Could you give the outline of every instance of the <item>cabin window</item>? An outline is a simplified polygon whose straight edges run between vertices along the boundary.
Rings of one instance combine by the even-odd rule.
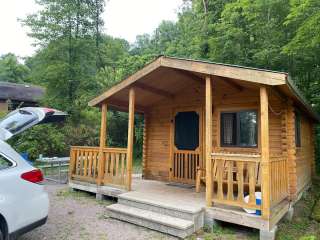
[[[179,150],[195,150],[199,145],[199,116],[196,112],[192,111],[188,112],[179,112],[175,117],[175,135],[174,139],[175,145]]]
[[[257,112],[252,110],[247,111],[231,112],[221,112],[221,146],[226,147],[257,147]]]
[[[300,112],[296,111],[295,112],[295,143],[296,147],[301,147],[301,116]]]

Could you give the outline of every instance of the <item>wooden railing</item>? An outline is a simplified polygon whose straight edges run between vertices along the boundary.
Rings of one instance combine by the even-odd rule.
[[[288,185],[287,164],[287,158],[285,157],[271,157],[270,165],[271,173],[271,207],[272,207],[279,203],[283,200],[288,197]]]
[[[173,154],[173,180],[185,183],[194,183],[196,179],[196,171],[199,166],[202,167],[202,157],[199,151],[179,150],[175,150]]]
[[[112,185],[124,186],[126,182],[126,169],[127,149],[123,148],[103,148],[101,152],[99,147],[72,147],[70,154],[70,161],[69,178],[72,180],[78,180],[87,182],[92,183],[101,183],[105,185],[111,184]],[[103,164],[102,165],[103,172],[99,174],[99,164]],[[101,163],[98,162],[102,159]],[[97,178],[101,177],[101,179]]]
[[[212,153],[213,181],[213,203],[217,203],[259,210],[261,209],[261,205],[256,202],[255,192],[260,191],[261,187],[260,178],[260,155],[252,154],[239,154],[217,153]],[[249,198],[247,203],[244,198],[247,194]]]

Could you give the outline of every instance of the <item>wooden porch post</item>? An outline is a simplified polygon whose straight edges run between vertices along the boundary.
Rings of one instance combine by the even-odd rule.
[[[131,191],[132,175],[132,168],[133,152],[133,148],[134,128],[134,121],[135,101],[135,91],[132,87],[129,91],[129,110],[128,129],[128,133],[127,152],[127,180],[126,187],[128,191]]]
[[[107,105],[105,102],[102,104],[101,117],[100,138],[99,160],[98,163],[98,175],[97,184],[100,185],[101,185],[104,175],[104,171],[105,163],[104,159],[103,148],[105,148],[106,144],[107,125]]]
[[[270,165],[269,148],[269,128],[268,105],[268,96],[266,87],[260,87],[260,110],[261,144],[261,164],[262,168],[261,173],[262,184],[261,188],[262,190],[262,217],[266,219],[270,219],[270,205],[271,193],[270,189],[271,185],[270,181],[271,179]]]
[[[212,150],[212,83],[211,78],[210,76],[206,76],[205,105],[205,152],[206,174],[206,205],[209,207],[213,206],[212,205],[212,162],[211,158]]]

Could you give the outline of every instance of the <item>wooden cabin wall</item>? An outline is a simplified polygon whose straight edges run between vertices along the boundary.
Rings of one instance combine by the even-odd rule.
[[[153,179],[157,180],[168,181],[169,177],[170,161],[170,129],[172,118],[172,114],[175,108],[187,107],[192,106],[198,107],[203,105],[204,99],[204,85],[192,81],[186,89],[181,89],[181,93],[177,94],[173,99],[166,99],[155,105],[151,109],[146,115],[147,123],[148,123],[146,131],[147,138],[146,139],[146,155],[144,177],[147,179]]]
[[[297,195],[306,188],[311,181],[312,171],[312,166],[314,161],[315,161],[314,157],[314,153],[313,130],[313,126],[311,121],[306,116],[302,115],[301,122],[301,147],[296,147],[296,160],[297,188]]]
[[[172,99],[167,99],[155,104],[145,116],[147,121],[144,161],[144,177],[147,179],[152,179],[166,181],[169,179],[170,160],[170,128],[172,117],[172,113],[175,108],[186,107],[192,106],[197,107],[204,106],[205,92],[204,84],[194,82],[190,82],[190,85],[184,89]],[[259,115],[260,98],[258,86],[247,85],[242,91],[220,80],[214,81],[213,88],[213,144],[213,151],[238,152],[251,152],[260,153],[260,142],[258,134],[258,148],[232,148],[234,147],[224,148],[220,147],[220,111],[229,110],[235,110],[244,109],[242,110],[256,109]],[[270,105],[274,112],[269,110],[270,134],[270,156],[282,154],[281,115],[284,105],[281,100],[277,95],[270,93],[269,98]]]

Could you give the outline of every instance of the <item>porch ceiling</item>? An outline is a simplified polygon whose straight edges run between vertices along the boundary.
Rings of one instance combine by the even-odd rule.
[[[128,86],[114,93],[106,100],[108,105],[115,109],[127,111],[129,98],[128,97],[130,88],[134,87],[136,92],[135,96],[135,105],[136,111],[141,112],[147,111],[149,107],[164,99],[168,99],[172,98],[192,84],[195,83],[199,85],[205,84],[205,75],[203,74],[197,73],[165,67],[160,67],[149,73]],[[237,90],[241,90],[247,88],[257,87],[257,84],[246,82],[242,82],[234,79],[215,76],[216,81],[222,82],[226,85]]]

